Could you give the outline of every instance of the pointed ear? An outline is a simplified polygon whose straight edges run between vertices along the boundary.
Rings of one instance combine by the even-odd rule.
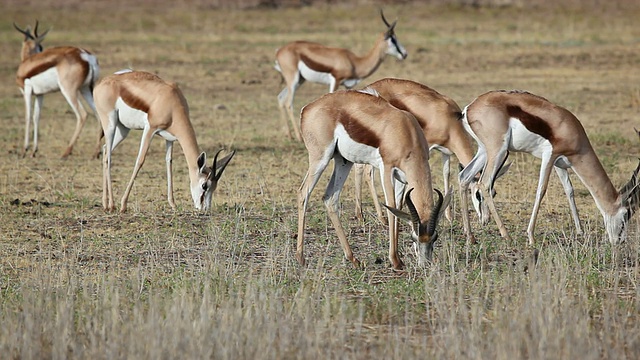
[[[506,163],[508,164],[503,165],[498,172],[496,179],[497,179],[504,175],[509,169],[511,165],[511,163]]]
[[[443,202],[440,209],[438,216],[439,219],[443,217],[442,216],[446,209],[450,204],[452,199],[453,187],[450,186],[450,187],[443,199]]]
[[[412,218],[410,214],[397,209],[386,205],[387,204],[381,204],[386,208],[395,216],[399,219],[409,221],[407,222],[412,222]]]
[[[405,177],[401,175],[398,169],[396,168],[395,168],[391,171],[393,171],[392,175],[394,179],[395,179],[405,185],[409,184],[408,183]]]
[[[203,152],[198,156],[197,161],[197,165],[200,171],[201,173],[202,171],[206,165],[206,156],[205,152]]]

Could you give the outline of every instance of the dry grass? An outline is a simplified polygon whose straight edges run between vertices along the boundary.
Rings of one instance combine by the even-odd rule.
[[[375,220],[371,204],[366,202],[368,221],[361,227],[353,216],[351,183],[345,191],[343,218],[351,242],[366,268],[358,271],[345,262],[319,197],[328,173],[312,197],[307,238],[307,268],[301,269],[294,260],[296,191],[307,167],[304,146],[284,139],[275,97],[282,85],[272,66],[274,50],[288,41],[304,38],[366,52],[380,26],[375,4],[237,11],[221,10],[177,1],[169,7],[144,5],[109,8],[106,2],[69,2],[64,6],[9,3],[0,16],[0,75],[5,86],[0,87],[0,139],[5,145],[0,157],[0,351],[3,358],[483,358],[633,358],[640,356],[638,285],[638,228],[634,219],[627,244],[611,247],[605,239],[601,217],[585,187],[573,179],[586,235],[575,237],[565,197],[555,177],[542,206],[537,229],[539,260],[535,271],[529,262],[535,249],[527,248],[525,232],[536,186],[538,160],[514,154],[511,172],[498,182],[498,206],[515,240],[503,242],[493,224],[482,230],[474,223],[480,245],[465,246],[458,214],[452,225],[443,221],[433,266],[420,270],[410,254],[406,227],[402,233],[406,273],[396,273],[389,269],[385,228]],[[637,12],[594,3],[592,7],[560,11],[546,6],[485,8],[407,4],[385,6],[387,17],[399,17],[397,33],[410,55],[404,63],[389,58],[369,81],[388,76],[409,78],[428,84],[465,105],[481,92],[501,88],[528,89],[570,109],[581,119],[614,184],[621,185],[633,170],[639,150],[635,133],[640,85]],[[54,26],[44,45],[75,44],[97,53],[104,75],[126,67],[151,71],[179,83],[189,101],[200,145],[209,155],[222,146],[239,150],[215,194],[212,214],[195,214],[191,209],[185,164],[178,146],[174,166],[178,210],[172,211],[166,202],[163,142],[156,139],[129,201],[129,214],[105,214],[101,207],[101,163],[89,158],[98,124],[90,119],[70,160],[59,160],[73,126],[73,116],[61,95],[47,95],[42,116],[40,153],[36,159],[18,157],[23,137],[23,102],[14,83],[21,37],[10,25],[14,21],[23,27],[38,17],[43,26]],[[132,134],[114,154],[115,195],[121,194],[132,168],[140,136]],[[325,86],[305,84],[297,94],[296,109],[327,91]],[[441,187],[440,171],[433,171],[437,187]]]

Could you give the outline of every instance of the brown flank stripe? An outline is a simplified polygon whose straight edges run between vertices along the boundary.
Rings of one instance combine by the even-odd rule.
[[[340,121],[344,127],[348,135],[355,141],[359,143],[371,146],[375,148],[379,148],[381,140],[375,133],[368,128],[362,124],[355,118],[349,114],[344,111],[339,117]]]
[[[523,110],[519,106],[511,105],[507,105],[507,112],[510,117],[519,119],[528,130],[539,135],[553,143],[554,139],[553,133],[549,125],[542,119]]]
[[[129,106],[133,108],[144,112],[149,114],[150,105],[141,98],[136,96],[125,87],[122,87],[121,90],[120,95],[123,101]]]
[[[324,66],[321,64],[315,61],[304,54],[300,54],[300,59],[311,69],[318,72],[325,73],[330,73],[332,69],[331,67]]]

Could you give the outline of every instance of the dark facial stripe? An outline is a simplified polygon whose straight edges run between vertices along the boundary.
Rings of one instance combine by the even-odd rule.
[[[144,112],[149,114],[149,110],[150,106],[147,102],[131,93],[126,87],[122,87],[120,93],[122,100],[129,106],[133,108]]]
[[[372,131],[359,122],[356,118],[345,112],[340,113],[340,122],[344,127],[348,135],[355,141],[359,143],[378,148],[380,147],[381,139]]]
[[[544,120],[521,109],[519,106],[509,105],[507,109],[508,116],[519,119],[528,130],[539,135],[548,140],[553,144],[554,142],[554,138],[553,133],[550,127]]]
[[[300,54],[300,59],[311,69],[318,72],[326,73],[330,73],[332,69],[331,67],[325,66],[322,64],[315,61],[309,57],[304,54]]]

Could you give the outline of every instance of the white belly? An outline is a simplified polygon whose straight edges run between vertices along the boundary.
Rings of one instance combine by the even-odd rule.
[[[298,68],[302,77],[308,81],[313,82],[327,84],[331,84],[334,80],[333,76],[329,73],[325,73],[316,71],[308,67],[304,62],[300,61],[298,64]]]
[[[377,168],[380,168],[382,164],[382,159],[379,152],[379,149],[374,147],[357,142],[350,138],[343,126],[338,124],[334,132],[334,138],[337,142],[337,148],[341,155],[350,162],[364,164],[369,164]]]
[[[509,145],[509,149],[513,151],[527,152],[541,159],[543,153],[550,153],[552,150],[552,145],[547,139],[539,135],[528,130],[519,119],[510,117],[509,124],[512,134],[511,142]]]
[[[31,87],[33,93],[37,95],[44,94],[57,91],[59,90],[58,75],[57,69],[53,67],[49,69],[28,79],[25,79],[25,87]]]
[[[148,126],[149,126],[148,114],[142,111],[129,106],[119,97],[116,102],[116,108],[118,111],[118,118],[120,123],[127,128],[135,130],[141,130]],[[175,141],[178,139],[172,134],[165,130],[157,130],[156,133],[165,139],[171,141]]]
[[[137,109],[133,108],[128,105],[119,97],[116,102],[116,108],[118,111],[118,118],[120,123],[127,128],[131,129],[140,130],[147,126],[148,126],[148,117],[147,113]]]

